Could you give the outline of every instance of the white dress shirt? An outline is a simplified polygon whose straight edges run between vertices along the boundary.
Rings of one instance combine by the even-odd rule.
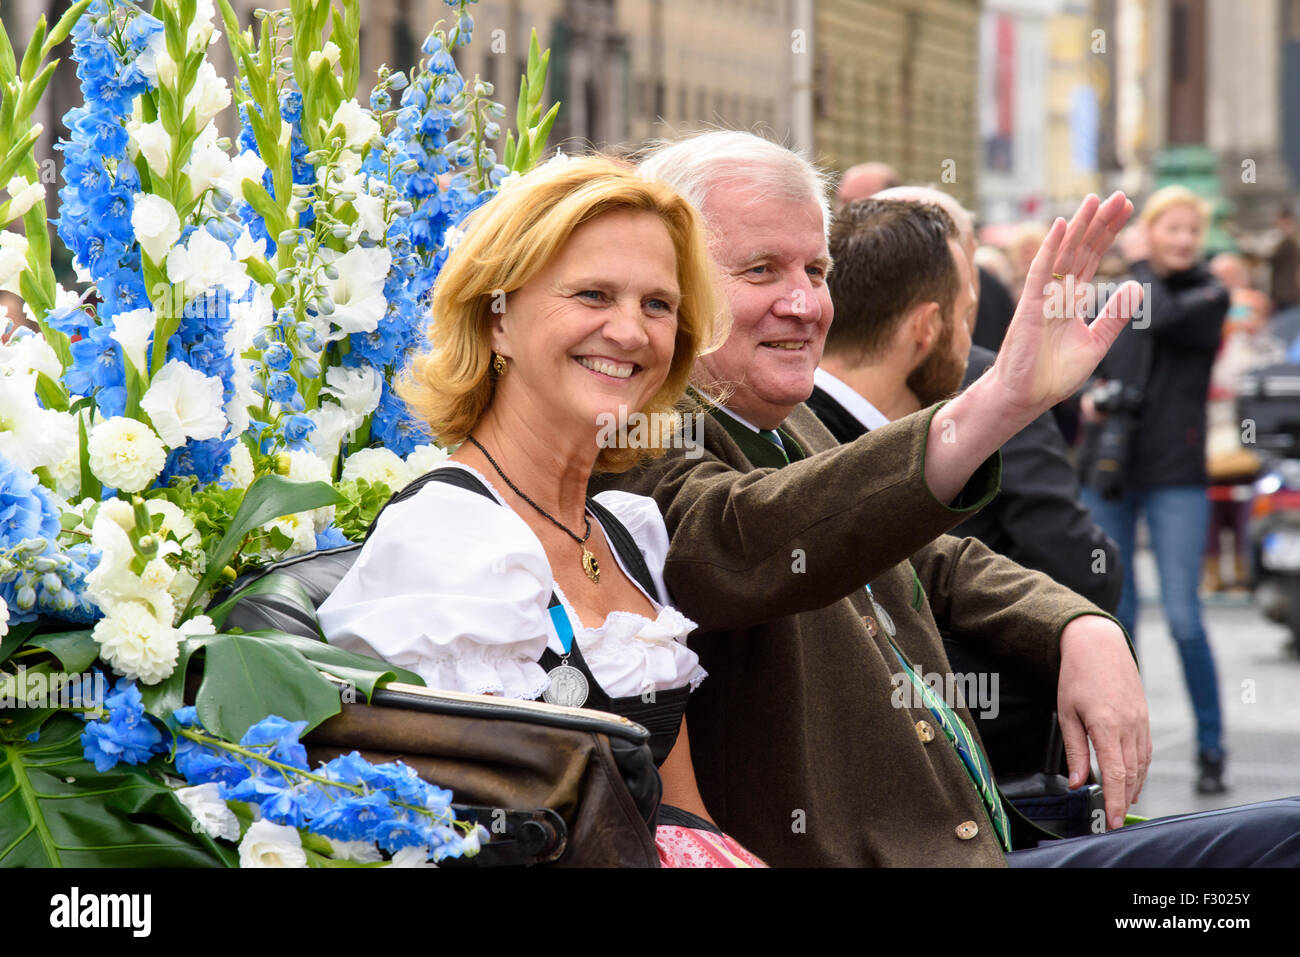
[[[889,420],[866,399],[844,382],[819,366],[814,373],[815,384],[834,399],[866,428],[872,430],[888,424]]]

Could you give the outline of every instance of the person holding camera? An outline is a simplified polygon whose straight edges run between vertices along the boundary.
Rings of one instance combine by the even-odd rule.
[[[1124,586],[1117,617],[1134,640],[1138,601],[1134,571],[1135,533],[1139,514],[1145,515],[1159,575],[1163,610],[1179,652],[1197,726],[1198,764],[1197,792],[1207,794],[1224,792],[1222,726],[1215,662],[1203,624],[1198,591],[1209,511],[1205,457],[1207,397],[1211,372],[1230,296],[1200,259],[1209,216],[1206,203],[1186,187],[1169,186],[1154,193],[1145,206],[1126,256],[1132,263],[1132,277],[1144,285],[1143,313],[1122,331],[1082,398],[1081,409],[1085,424],[1080,459],[1083,501],[1098,523],[1118,544],[1124,566]]]

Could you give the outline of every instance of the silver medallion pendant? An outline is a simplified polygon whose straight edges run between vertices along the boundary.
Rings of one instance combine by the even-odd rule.
[[[893,638],[896,634],[896,626],[889,615],[880,604],[876,601],[872,595],[869,595],[870,600],[877,619],[883,629],[886,633],[888,637]]]
[[[548,673],[550,683],[543,695],[545,701],[552,704],[569,707],[581,707],[589,696],[589,686],[586,676],[578,669],[566,664],[562,664]]]

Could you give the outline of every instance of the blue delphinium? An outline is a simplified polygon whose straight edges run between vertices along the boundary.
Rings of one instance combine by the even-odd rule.
[[[146,715],[141,695],[134,681],[123,678],[118,681],[113,691],[104,699],[103,708],[108,712],[106,720],[90,720],[81,736],[84,757],[93,763],[98,772],[104,773],[121,762],[132,765],[145,763],[154,755],[168,750],[163,734]]]
[[[239,751],[228,750],[211,738],[201,742],[178,734],[175,765],[191,784],[219,782],[221,798],[255,804],[263,818],[343,841],[368,841],[391,853],[409,847],[426,847],[435,860],[462,854],[463,837],[453,824],[451,792],[427,783],[402,762],[372,765],[355,752],[337,757],[309,773],[306,752],[298,739],[307,724],[270,716],[249,728],[239,743]],[[202,732],[194,707],[177,710],[173,716],[179,728]]]
[[[10,622],[32,621],[42,612],[81,621],[93,620],[94,612],[84,597],[84,578],[98,561],[98,553],[88,547],[61,552],[57,540],[60,530],[60,510],[51,493],[40,484],[33,474],[0,456],[0,596],[8,606]]]

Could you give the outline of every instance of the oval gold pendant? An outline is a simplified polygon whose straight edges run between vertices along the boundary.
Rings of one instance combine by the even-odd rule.
[[[597,560],[593,554],[584,545],[582,557],[582,565],[585,573],[594,583],[599,584],[600,571]]]

